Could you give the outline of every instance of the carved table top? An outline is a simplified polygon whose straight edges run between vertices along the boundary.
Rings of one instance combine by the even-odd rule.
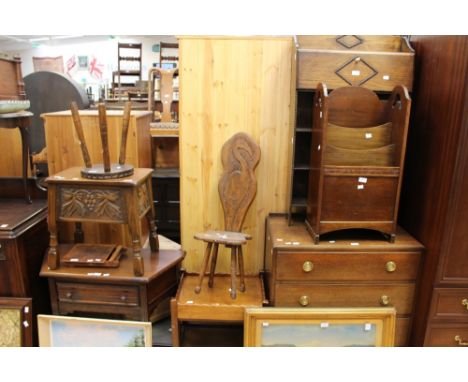
[[[104,180],[83,178],[81,174],[82,167],[72,167],[47,178],[46,181],[49,184],[73,184],[87,186],[107,186],[130,187],[134,187],[139,185],[146,180],[149,175],[150,177],[154,169],[144,168],[135,168],[133,175],[127,177],[116,179],[108,179]]]

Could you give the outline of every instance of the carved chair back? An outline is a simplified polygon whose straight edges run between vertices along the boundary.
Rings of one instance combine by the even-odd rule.
[[[222,156],[223,172],[218,185],[218,190],[224,213],[226,231],[240,232],[247,212],[256,194],[257,188],[257,182],[255,177],[254,170],[259,162],[261,153],[259,145],[246,133],[241,132],[234,135],[222,146]]]

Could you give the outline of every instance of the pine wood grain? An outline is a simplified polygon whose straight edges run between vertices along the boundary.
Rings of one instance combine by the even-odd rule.
[[[184,266],[190,271],[199,271],[205,246],[193,238],[194,233],[209,230],[222,230],[224,226],[224,216],[217,189],[218,182],[222,173],[221,146],[234,134],[242,131],[249,134],[260,146],[262,158],[255,172],[258,183],[257,194],[245,218],[243,232],[250,234],[253,238],[244,249],[246,273],[256,273],[263,267],[264,225],[266,215],[272,211],[281,212],[287,209],[290,173],[290,155],[292,131],[290,120],[292,73],[292,63],[293,43],[291,38],[233,38],[229,39],[212,37],[204,38],[182,37],[179,44],[180,55],[180,139],[181,197],[181,229],[182,245],[187,254]],[[228,256],[220,254],[216,272],[229,272]]]

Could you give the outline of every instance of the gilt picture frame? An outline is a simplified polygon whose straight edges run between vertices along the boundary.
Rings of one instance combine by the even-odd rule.
[[[244,319],[244,346],[249,347],[366,347],[394,346],[395,336],[396,310],[392,307],[383,308],[246,308]]]
[[[88,318],[64,316],[42,315],[38,315],[38,323],[39,347],[152,347],[152,327],[150,322],[143,322]]]
[[[32,298],[0,297],[0,347],[28,347],[32,346]]]

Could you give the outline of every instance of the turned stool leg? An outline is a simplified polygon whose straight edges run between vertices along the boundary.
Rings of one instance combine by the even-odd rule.
[[[231,249],[231,289],[230,294],[232,299],[236,299],[236,272],[237,268],[236,259],[236,250],[237,246],[232,246]]]
[[[212,246],[213,243],[209,242],[206,249],[203,261],[201,272],[200,272],[197,284],[195,288],[195,293],[200,293],[203,279],[205,273],[207,268],[211,250]]]
[[[240,285],[239,289],[241,292],[245,292],[245,286],[244,271],[243,256],[242,247],[240,244],[237,248],[238,260],[239,265],[240,281]]]
[[[212,256],[211,263],[209,278],[208,286],[211,288],[213,286],[214,276],[217,259],[218,252],[218,248],[219,244],[217,243],[214,244],[213,252]]]

